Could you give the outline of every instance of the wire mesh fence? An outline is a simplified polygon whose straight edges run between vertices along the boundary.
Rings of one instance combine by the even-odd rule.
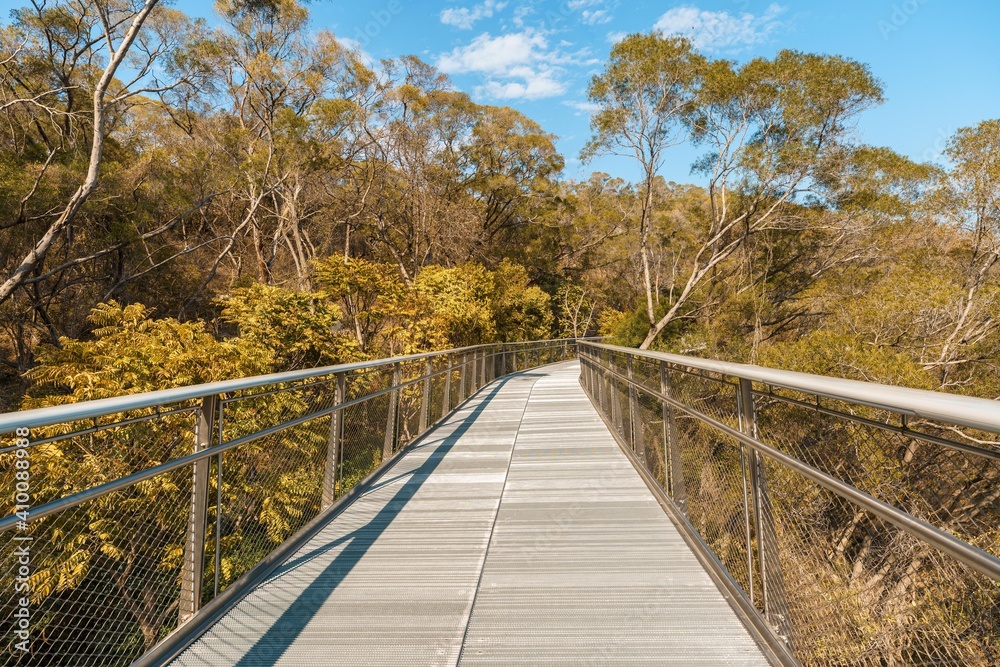
[[[129,396],[126,410],[115,399],[0,416],[0,509],[0,636],[4,637],[0,665],[128,665],[160,642],[207,603],[234,585],[327,509],[485,384],[504,374],[575,356],[575,340],[496,344]]]
[[[837,395],[833,388],[821,393],[754,380],[737,372],[714,371],[716,364],[581,342],[582,384],[605,420],[663,491],[681,518],[722,565],[727,576],[798,662],[807,665],[1000,665],[1000,452],[995,433],[959,425],[963,422],[929,419],[901,406],[888,407]]]

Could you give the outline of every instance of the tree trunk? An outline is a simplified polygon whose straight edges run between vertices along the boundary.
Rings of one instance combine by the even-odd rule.
[[[71,197],[63,210],[0,288],[0,303],[5,302],[44,257],[58,236],[74,219],[97,185],[105,140],[105,129],[106,119],[105,96],[118,68],[123,61],[146,19],[159,0],[147,0],[133,20],[117,49],[109,54],[109,61],[94,90],[93,137],[87,172],[83,182]]]

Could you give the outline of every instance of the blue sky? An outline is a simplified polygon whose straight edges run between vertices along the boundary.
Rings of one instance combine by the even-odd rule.
[[[741,0],[628,2],[612,0],[392,0],[359,1],[316,0],[309,5],[314,27],[331,29],[337,36],[360,47],[374,60],[413,53],[447,72],[456,86],[481,103],[511,105],[560,137],[558,145],[567,160],[566,176],[580,179],[596,169],[633,179],[638,171],[623,158],[600,158],[590,165],[580,165],[577,154],[589,135],[586,89],[589,78],[600,70],[617,35],[655,29],[686,34],[707,54],[740,60],[771,55],[784,48],[844,55],[869,64],[885,85],[887,103],[864,114],[857,127],[865,142],[888,146],[921,161],[937,159],[947,137],[958,128],[1000,115],[1000,41],[995,34],[1000,22],[1000,3],[977,0],[838,0],[821,2]],[[696,154],[681,146],[671,154],[662,175],[674,181],[692,181],[689,167]],[[213,19],[212,5],[204,0],[179,0],[171,4],[189,14]],[[8,8],[22,3],[0,0]]]

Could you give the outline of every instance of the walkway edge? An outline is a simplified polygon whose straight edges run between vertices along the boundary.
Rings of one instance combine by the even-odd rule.
[[[264,559],[203,607],[188,621],[174,630],[156,646],[133,662],[130,667],[161,667],[170,663],[222,618],[251,591],[277,570],[297,551],[369,489],[404,456],[418,446],[436,431],[437,427],[444,423],[475,397],[493,385],[528,371],[519,371],[502,376],[467,397],[425,431],[373,471],[279,546]]]
[[[683,517],[672,501],[641,463],[636,455],[611,425],[601,410],[596,410],[605,426],[680,534],[682,538],[711,578],[740,621],[757,644],[768,661],[776,667],[803,667],[800,663],[742,593],[738,586],[706,544]],[[584,386],[581,377],[581,386],[585,395],[593,404],[593,399]]]

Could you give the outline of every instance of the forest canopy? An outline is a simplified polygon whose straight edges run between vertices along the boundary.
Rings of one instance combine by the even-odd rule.
[[[581,158],[613,153],[635,160],[642,178],[633,183],[601,172],[581,181],[564,178],[554,136],[514,108],[480,104],[415,55],[373,62],[328,31],[310,29],[307,7],[293,0],[219,0],[217,27],[156,1],[36,2],[15,10],[0,30],[0,353],[4,410],[47,396],[54,401],[490,341],[601,334],[619,343],[984,396],[1000,393],[994,360],[998,344],[998,216],[1000,120],[960,129],[950,139],[941,164],[922,164],[858,139],[857,118],[885,97],[876,72],[847,57],[788,51],[739,63],[701,53],[683,38],[638,33],[619,41],[589,87],[592,135]],[[147,361],[175,344],[207,362],[147,375],[97,370],[105,360],[139,344]],[[659,173],[681,143],[699,150],[688,185],[665,181]],[[69,368],[91,367],[94,386],[81,387]]]
[[[922,163],[862,141],[858,121],[887,96],[876,71],[846,56],[789,51],[738,62],[700,51],[689,40],[654,32],[623,36],[589,84],[590,136],[580,156],[561,156],[555,134],[517,110],[472,98],[435,67],[412,55],[373,62],[349,40],[311,25],[307,6],[295,0],[217,0],[215,24],[186,16],[162,0],[28,0],[0,28],[0,413],[214,381],[486,343],[600,335],[612,343],[988,398],[1000,395],[1000,119],[956,130],[937,163]],[[794,397],[629,358],[627,392],[607,373],[600,400],[647,463],[724,565],[748,574],[744,589],[772,622],[765,578],[752,578],[751,496],[758,556],[767,550],[766,514],[777,514],[788,597],[798,606],[794,640],[805,664],[937,664],[947,636],[953,664],[995,664],[997,589],[945,557],[794,472],[721,436],[675,398],[648,402],[658,388],[848,484],[997,555],[997,442],[946,424],[915,432],[907,414],[811,395]],[[197,606],[198,554],[208,555],[203,602],[242,576],[438,418],[448,416],[477,374],[447,355],[343,373],[305,373],[316,380],[219,396],[161,412],[161,405],[108,423],[51,424],[33,433],[31,499],[45,503],[170,463],[217,438],[227,449],[199,450],[195,476],[187,462],[31,523],[46,553],[33,561],[31,603],[57,611],[39,615],[44,642],[29,664],[44,664],[65,645],[104,664],[125,664],[155,645]],[[565,177],[564,164],[607,154],[633,161],[636,182],[598,171],[580,180]],[[668,182],[662,174],[694,150],[688,183]],[[22,474],[19,445],[0,452],[9,482]],[[215,499],[210,530],[194,476]],[[493,357],[504,371],[531,363],[516,354]],[[424,373],[403,381],[407,363]],[[213,545],[195,543],[214,530]]]

